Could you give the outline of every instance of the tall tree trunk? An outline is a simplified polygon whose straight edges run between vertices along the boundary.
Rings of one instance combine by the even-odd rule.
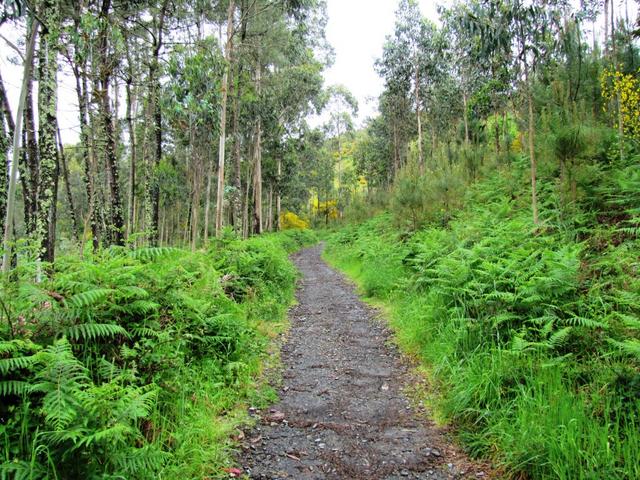
[[[267,219],[266,230],[270,232],[273,231],[273,186],[270,182],[269,186],[268,203],[268,214]]]
[[[464,121],[465,137],[465,146],[468,147],[469,145],[470,140],[469,135],[468,112],[467,101],[467,95],[466,91],[464,92],[463,93],[463,107],[464,111],[463,116]]]
[[[619,151],[620,160],[624,160],[624,119],[622,111],[622,101],[620,89],[617,89],[616,96],[616,102],[618,118]],[[617,47],[615,35],[615,24],[614,7],[612,1],[611,8],[611,32],[612,54],[612,62],[614,65],[614,70],[618,71],[617,58]]]
[[[215,232],[218,237],[222,234],[223,220],[224,197],[225,181],[225,156],[227,103],[229,76],[231,65],[232,50],[233,46],[235,4],[234,0],[230,0],[227,13],[227,35],[224,55],[226,63],[222,80],[222,95],[220,111],[220,131],[218,161],[217,196],[216,201],[216,218]]]
[[[34,238],[39,249],[39,257],[44,261],[50,262],[54,261],[55,241],[55,224],[59,162],[56,137],[57,115],[57,66],[59,23],[58,5],[56,0],[45,0],[42,5],[41,16],[47,20],[46,28],[41,35],[39,50],[39,74],[38,103],[39,125],[39,177],[37,181],[37,202]]]
[[[282,171],[282,157],[280,153],[277,158],[277,168],[276,191],[276,219],[277,231],[282,231],[282,223],[281,218],[282,214],[281,207],[281,193]]]
[[[527,93],[528,113],[528,141],[530,158],[531,170],[532,203],[533,221],[535,225],[539,225],[539,218],[537,196],[537,164],[535,154],[535,130],[533,104],[532,82],[529,76],[528,66],[525,66],[525,77]]]
[[[129,136],[130,152],[129,184],[128,201],[127,235],[133,234],[135,228],[135,199],[137,148],[137,141],[134,120],[134,116],[137,110],[137,98],[136,91],[132,87],[134,76],[133,62],[130,55],[129,42],[125,42],[126,44],[127,61],[128,65],[125,88],[126,92],[126,119]]]
[[[124,245],[124,225],[122,201],[120,191],[116,149],[116,139],[110,102],[109,89],[113,67],[113,59],[109,56],[108,33],[109,12],[112,0],[103,0],[100,16],[101,23],[98,46],[99,65],[98,80],[96,95],[99,104],[102,133],[104,137],[104,160],[109,181],[110,201],[109,236],[114,245]]]
[[[608,43],[609,21],[609,0],[604,0],[604,15],[605,19],[604,32],[604,39],[603,48],[604,56],[607,57],[608,55]]]
[[[241,160],[241,136],[239,127],[240,105],[241,88],[240,87],[240,70],[238,61],[236,72],[236,82],[233,109],[233,131],[232,133],[234,145],[234,183],[233,206],[232,215],[234,227],[238,230],[242,231],[242,190],[241,171],[242,167]]]
[[[83,162],[85,188],[87,196],[88,209],[87,216],[85,223],[89,223],[89,227],[91,232],[93,250],[95,251],[99,248],[100,236],[100,232],[96,204],[94,165],[95,150],[89,128],[89,110],[88,89],[86,71],[86,65],[77,54],[73,70],[75,78],[76,88],[76,93],[79,107],[80,139]]]
[[[416,110],[418,133],[418,146],[419,164],[419,168],[423,174],[425,166],[424,164],[423,143],[423,139],[421,117],[421,111],[420,88],[420,78],[418,69],[416,67],[415,78],[415,92]]]
[[[8,272],[10,268],[11,250],[11,238],[15,209],[15,195],[18,173],[18,165],[20,154],[20,141],[22,137],[22,125],[27,93],[32,73],[33,60],[35,45],[39,24],[37,20],[32,20],[29,36],[26,49],[21,90],[17,109],[15,126],[13,134],[12,157],[7,195],[7,199],[6,216],[4,226],[3,249],[3,272]]]
[[[247,170],[247,175],[246,179],[244,197],[243,206],[242,229],[243,238],[246,239],[249,234],[249,194],[251,189],[251,185],[253,177],[253,166]]]
[[[38,202],[37,197],[37,183],[39,175],[39,152],[36,134],[35,125],[33,97],[33,73],[28,80],[24,115],[26,143],[26,147],[23,152],[24,164],[21,174],[21,182],[23,186],[24,211],[25,219],[25,229],[28,236],[34,235],[36,226],[36,211]],[[33,66],[32,64],[30,72],[33,72]],[[34,63],[34,57],[30,61]]]
[[[254,140],[254,216],[254,233],[261,234],[263,229],[262,200],[262,153],[261,149],[262,141],[262,122],[259,114],[256,121],[256,130]],[[256,92],[259,97],[261,93],[261,60],[258,58],[256,69]]]
[[[393,141],[394,163],[393,167],[394,173],[394,178],[398,174],[400,167],[400,155],[398,141],[398,133],[397,122],[395,118],[393,121]]]
[[[4,223],[6,216],[7,191],[8,187],[10,166],[9,157],[10,146],[15,130],[15,125],[7,95],[1,75],[0,76],[0,170],[2,178],[0,178],[0,220],[2,227],[2,231],[4,231]]]
[[[65,185],[66,197],[68,205],[70,217],[71,217],[72,231],[73,237],[76,243],[80,243],[80,233],[79,235],[80,228],[78,220],[78,215],[77,213],[70,183],[70,177],[64,149],[60,133],[59,127],[56,123],[59,157],[59,167],[61,167]]]
[[[158,171],[162,158],[162,112],[160,106],[159,56],[163,45],[163,36],[165,19],[169,0],[163,0],[157,19],[153,19],[156,29],[153,36],[152,57],[149,66],[150,98],[150,106],[152,110],[152,119],[153,125],[152,129],[154,148],[153,162],[148,172],[147,187],[147,200],[150,204],[147,208],[147,225],[150,244],[154,246],[158,245],[159,225],[159,186]]]
[[[209,233],[209,222],[210,212],[211,198],[212,180],[214,164],[214,158],[209,152],[207,155],[207,168],[205,201],[204,222],[204,234],[203,238],[205,247],[208,245]]]

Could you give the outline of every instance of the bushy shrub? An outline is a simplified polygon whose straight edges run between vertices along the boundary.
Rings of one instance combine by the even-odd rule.
[[[266,343],[264,324],[280,319],[292,297],[296,274],[287,254],[315,240],[312,232],[291,231],[241,241],[228,233],[206,253],[167,248],[147,248],[132,251],[120,248],[109,249],[83,259],[76,257],[60,258],[50,269],[53,273],[41,283],[33,283],[33,268],[27,263],[2,283],[3,326],[0,330],[0,410],[3,457],[0,466],[1,478],[174,478],[178,471],[183,478],[210,477],[225,459],[227,429],[219,417],[248,393]]]

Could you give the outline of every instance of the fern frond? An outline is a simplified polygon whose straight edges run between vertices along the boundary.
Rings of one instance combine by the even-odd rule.
[[[41,349],[41,347],[30,340],[13,339],[11,340],[6,340],[0,341],[0,356],[15,353],[19,351],[23,352],[35,352]]]
[[[153,408],[154,407],[158,392],[157,389],[148,388],[145,393],[141,388],[136,393],[136,395],[129,399],[129,401],[125,407],[120,413],[118,417],[118,421],[130,421],[142,418],[147,417]]]
[[[14,380],[8,380],[6,381],[0,381],[0,396],[8,396],[12,395],[17,396],[23,396],[30,392],[30,384],[29,382]]]
[[[149,262],[150,261],[154,261],[160,258],[164,257],[180,252],[180,249],[169,247],[147,247],[145,248],[140,248],[129,252],[129,257],[135,259]]]
[[[70,307],[79,309],[94,305],[102,301],[107,298],[107,296],[114,292],[114,289],[99,288],[78,293],[66,300],[66,304]]]
[[[144,327],[135,327],[130,329],[132,334],[138,337],[149,337],[158,338],[161,334],[163,332],[160,332],[152,328]]]
[[[145,299],[149,297],[150,295],[148,291],[140,287],[133,285],[126,285],[118,288],[118,294],[126,298]]]
[[[32,390],[41,392],[45,394],[42,405],[42,411],[48,424],[52,426],[54,430],[59,431],[66,429],[78,415],[79,393],[89,382],[87,371],[83,364],[73,356],[71,344],[64,337],[36,355],[44,367],[36,373],[36,384],[32,385]]]
[[[148,313],[157,311],[161,307],[158,303],[146,300],[137,300],[127,305],[126,304],[126,309],[131,313],[148,314]]]
[[[131,448],[121,452],[113,459],[120,469],[128,473],[134,477],[136,473],[143,472],[147,475],[151,472],[156,472],[165,462],[168,457],[168,454],[157,449],[150,445],[146,445],[141,448]]]
[[[31,355],[33,356],[13,357],[4,359],[0,359],[0,372],[4,375],[10,372],[20,369],[24,369],[28,368],[34,364],[37,360],[37,355]]]
[[[547,342],[550,348],[555,349],[563,345],[566,341],[574,327],[566,327],[559,330],[550,336]]]
[[[640,340],[633,339],[629,339],[624,341],[617,341],[612,339],[608,339],[608,342],[616,347],[620,350],[625,354],[633,356],[640,359]]]
[[[601,322],[591,319],[577,316],[573,316],[568,318],[562,319],[558,319],[558,322],[566,325],[586,327],[595,329],[596,328],[600,328],[605,329],[608,327],[605,323]]]
[[[94,340],[97,338],[112,337],[118,335],[129,337],[127,330],[118,325],[110,324],[86,323],[73,326],[65,329],[66,336],[76,341],[81,340]]]
[[[88,447],[95,443],[101,443],[107,441],[120,441],[128,435],[135,432],[132,426],[119,423],[115,425],[95,432],[89,435],[83,436],[78,443],[78,446],[84,446]]]

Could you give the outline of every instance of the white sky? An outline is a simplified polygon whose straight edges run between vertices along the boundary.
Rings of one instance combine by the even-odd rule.
[[[377,110],[377,98],[382,92],[384,84],[375,72],[374,63],[381,56],[385,37],[392,34],[394,30],[395,14],[400,0],[327,0],[328,12],[327,39],[335,51],[335,64],[324,73],[326,85],[343,84],[355,95],[359,103],[358,125],[362,123],[366,118],[374,115]],[[433,21],[438,21],[437,5],[441,4],[445,5],[450,4],[449,0],[434,1],[430,0],[418,0],[422,14]],[[320,123],[321,119],[312,119],[312,124]]]

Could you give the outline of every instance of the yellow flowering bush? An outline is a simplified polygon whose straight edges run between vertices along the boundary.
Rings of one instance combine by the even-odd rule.
[[[289,211],[285,211],[281,216],[280,220],[281,226],[283,230],[298,229],[309,229],[309,223],[294,213]]]
[[[603,99],[607,100],[603,107],[605,112],[611,109],[611,100],[616,99],[620,95],[620,106],[624,133],[630,137],[640,139],[640,69],[634,74],[626,74],[611,68],[604,70],[601,76],[601,86]],[[618,127],[618,116],[615,114],[616,127]]]

